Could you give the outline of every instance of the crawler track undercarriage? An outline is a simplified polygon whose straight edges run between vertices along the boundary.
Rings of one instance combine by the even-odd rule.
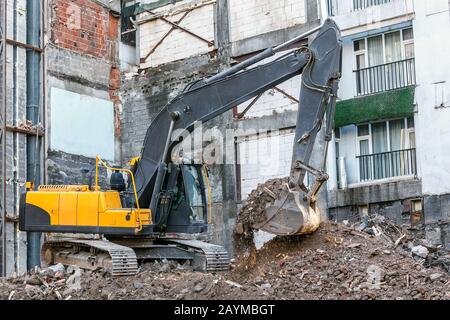
[[[192,268],[197,271],[211,272],[226,271],[230,269],[230,260],[227,252],[222,246],[210,244],[202,241],[171,238],[145,239],[94,239],[59,238],[44,242],[41,252],[41,259],[44,266],[60,263],[67,265],[75,265],[84,269],[93,270],[102,269],[109,272],[113,276],[131,276],[138,273],[140,263],[147,261],[167,259],[182,262],[190,261]]]

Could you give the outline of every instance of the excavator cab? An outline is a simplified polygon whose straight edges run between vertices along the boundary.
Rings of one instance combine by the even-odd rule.
[[[160,232],[177,233],[201,233],[207,230],[208,203],[210,203],[208,179],[203,166],[198,164],[177,164],[171,163],[167,174],[165,178],[161,192],[159,196],[160,200],[158,206],[155,217],[155,226]]]

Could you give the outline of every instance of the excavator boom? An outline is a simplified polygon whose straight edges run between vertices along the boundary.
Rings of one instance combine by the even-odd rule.
[[[302,74],[302,83],[289,186],[286,192],[279,197],[274,205],[268,208],[266,223],[256,227],[275,234],[293,234],[311,232],[317,228],[320,215],[315,205],[315,197],[321,186],[327,179],[324,168],[314,169],[310,167],[309,163],[316,137],[322,126],[326,113],[328,122],[326,126],[326,145],[330,140],[339,79],[341,74],[341,55],[342,50],[339,27],[329,18],[321,26],[310,31],[277,47],[267,49],[254,57],[212,77],[193,84],[169,103],[158,115],[149,128],[147,132],[140,160],[134,167],[140,207],[150,207],[151,212],[161,212],[161,201],[164,197],[163,182],[169,167],[171,150],[178,142],[178,137],[172,133],[185,130],[192,131],[197,121],[205,122],[297,75]],[[293,50],[271,62],[247,69],[258,62],[307,37],[314,33],[318,33],[309,45]],[[303,184],[307,171],[317,178],[310,189]],[[158,217],[156,228],[164,226],[168,217]]]

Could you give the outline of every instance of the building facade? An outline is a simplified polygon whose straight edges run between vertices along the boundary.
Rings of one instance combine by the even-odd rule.
[[[331,219],[341,221],[373,213],[383,214],[400,224],[405,224],[413,229],[425,229],[425,236],[430,245],[445,245],[448,249],[450,237],[448,232],[450,187],[445,166],[449,159],[445,147],[449,142],[448,127],[450,86],[447,71],[450,66],[449,60],[444,58],[450,50],[445,40],[450,36],[449,2],[445,0],[429,1],[396,0],[384,1],[359,1],[329,0],[326,14],[335,19],[342,29],[344,45],[343,64],[344,68],[335,121],[334,143],[330,151],[328,166],[331,178],[328,185],[328,197],[329,215]]]

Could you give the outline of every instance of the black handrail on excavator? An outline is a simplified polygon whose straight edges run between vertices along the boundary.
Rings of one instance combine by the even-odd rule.
[[[302,74],[302,81],[290,179],[287,189],[267,211],[267,222],[256,227],[275,234],[295,234],[311,232],[317,228],[320,215],[315,205],[317,192],[328,177],[324,172],[327,146],[330,141],[339,80],[341,76],[342,48],[339,29],[333,20],[327,19],[322,25],[283,44],[266,50],[257,55],[207,79],[202,80],[193,84],[166,105],[153,121],[148,129],[139,161],[134,169],[140,207],[150,207],[152,212],[156,212],[161,196],[163,180],[167,172],[171,149],[178,143],[171,134],[178,129],[192,131],[196,121],[205,122],[260,94],[293,77]],[[322,168],[318,169],[311,168],[309,163],[316,137],[321,128],[326,117],[325,151]],[[308,46],[302,46],[293,50],[273,61],[247,69],[248,68],[314,33],[318,33]],[[315,181],[309,189],[303,184],[307,171],[315,176]]]

